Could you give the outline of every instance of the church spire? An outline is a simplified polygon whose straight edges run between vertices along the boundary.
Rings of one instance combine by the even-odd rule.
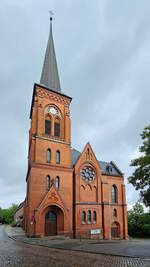
[[[50,19],[50,30],[48,42],[46,51],[45,56],[42,72],[41,77],[40,84],[45,86],[50,89],[60,92],[61,92],[59,76],[58,71],[56,58],[54,44],[52,30],[52,16]]]

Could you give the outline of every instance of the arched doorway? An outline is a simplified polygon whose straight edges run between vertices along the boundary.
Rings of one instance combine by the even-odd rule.
[[[50,236],[59,235],[63,234],[64,228],[64,216],[62,211],[59,207],[55,206],[50,206],[48,210],[45,214],[45,236]]]
[[[120,226],[118,222],[114,222],[111,227],[111,237],[114,238],[119,238],[120,236]]]

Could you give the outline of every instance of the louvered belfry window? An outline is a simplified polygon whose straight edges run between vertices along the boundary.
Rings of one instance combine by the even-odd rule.
[[[50,117],[46,117],[45,122],[45,134],[51,135],[51,121]]]
[[[60,137],[60,122],[57,118],[55,121],[54,128],[54,134],[56,137]]]

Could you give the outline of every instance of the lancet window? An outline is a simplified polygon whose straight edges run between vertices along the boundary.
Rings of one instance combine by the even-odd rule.
[[[112,195],[112,203],[117,203],[117,189],[115,185],[114,186],[113,184],[111,193]]]
[[[47,155],[46,153],[47,162],[50,163],[51,161],[51,149],[47,149]]]

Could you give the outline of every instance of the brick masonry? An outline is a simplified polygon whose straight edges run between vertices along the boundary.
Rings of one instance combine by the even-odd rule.
[[[32,102],[31,113],[31,127],[29,133],[28,167],[26,181],[27,185],[26,198],[24,204],[24,214],[23,227],[28,235],[45,236],[46,230],[45,216],[50,211],[54,212],[57,218],[56,223],[56,230],[58,235],[64,235],[77,238],[82,237],[87,238],[91,237],[91,229],[95,230],[100,229],[100,233],[92,236],[93,238],[108,239],[112,239],[112,229],[117,228],[118,237],[122,239],[128,239],[127,226],[126,196],[125,192],[124,179],[123,175],[118,176],[106,175],[102,174],[102,171],[95,155],[89,143],[88,142],[75,165],[72,168],[71,151],[71,131],[70,108],[71,98],[54,91],[47,89],[40,85],[35,84]],[[84,168],[89,168],[94,172],[94,181],[88,182],[82,179],[81,172]],[[48,114],[50,116],[51,124],[51,135],[45,134],[45,119]],[[60,123],[60,136],[56,137],[54,133],[54,123],[57,118]],[[113,184],[116,188],[116,202],[112,204],[112,198],[111,193]],[[60,150],[60,163],[56,164],[56,151]],[[46,178],[48,174],[50,177],[50,187],[47,191],[46,182]],[[47,163],[47,150],[51,149],[51,161]],[[49,114],[49,107],[54,107],[57,112],[56,114]],[[59,176],[60,181],[59,188],[56,188],[56,176]],[[91,211],[91,222],[88,221],[88,212]],[[85,212],[85,221],[82,220],[82,212]],[[93,212],[96,212],[96,221],[93,220]],[[117,215],[114,219],[114,210],[116,208]]]

